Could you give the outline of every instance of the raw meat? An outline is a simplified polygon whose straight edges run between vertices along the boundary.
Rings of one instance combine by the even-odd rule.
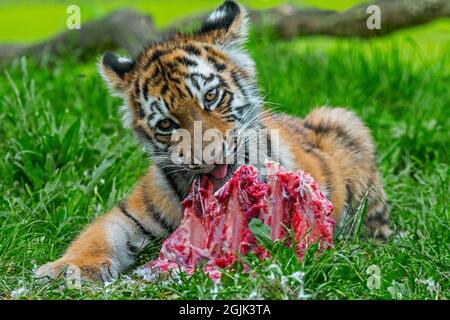
[[[234,172],[233,177],[213,195],[213,185],[206,176],[195,181],[187,198],[183,201],[184,217],[179,227],[164,241],[159,257],[144,266],[144,270],[156,275],[162,272],[185,272],[189,275],[200,267],[216,282],[220,280],[221,274],[220,269],[231,266],[239,256],[251,252],[262,259],[268,255],[267,251],[259,245],[249,228],[250,219],[257,218],[270,227],[272,240],[284,241],[288,246],[295,242],[297,254],[301,259],[310,242],[318,242],[321,250],[328,248],[332,245],[332,240],[334,221],[330,216],[333,207],[320,191],[318,185],[310,175],[300,170],[296,172],[287,171],[274,162],[266,162],[267,178],[265,183],[258,179],[258,170],[251,166],[242,166]],[[287,230],[292,230],[294,240],[286,236]]]

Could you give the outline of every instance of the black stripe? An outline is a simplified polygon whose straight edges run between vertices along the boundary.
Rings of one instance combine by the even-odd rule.
[[[247,95],[245,91],[243,86],[242,86],[240,82],[240,78],[238,74],[234,69],[231,73],[231,76],[233,81],[238,88],[244,96],[245,97],[247,97]]]
[[[175,88],[179,96],[179,98],[186,98],[186,94],[181,90],[179,86],[176,86]],[[171,101],[171,105],[174,105],[174,101]]]
[[[148,193],[142,187],[142,192],[143,200],[146,210],[147,214],[148,214],[155,220],[156,220],[159,225],[170,233],[174,231],[174,226],[163,218],[163,214],[159,211],[151,201],[148,196]]]
[[[164,70],[166,70],[167,72],[167,70],[171,73],[175,73],[178,68],[178,64],[177,64],[174,62],[168,62],[164,63]]]
[[[193,94],[187,85],[186,85],[184,86],[187,91],[189,96],[192,98],[195,96]]]
[[[169,88],[167,84],[164,84],[161,89],[160,95],[164,96],[168,92]]]
[[[158,102],[154,101],[153,103],[152,101],[151,107],[152,109],[156,109],[157,112],[161,115],[165,114],[164,113],[161,108],[161,106]],[[165,107],[167,107],[168,103],[163,99],[164,104],[165,102]]]
[[[150,141],[150,142],[152,146],[154,151],[157,152],[166,152],[168,151],[168,147],[167,145],[163,143],[163,147],[161,147],[155,142],[160,142],[158,141],[152,141],[154,140]]]
[[[176,178],[175,175],[170,173],[167,168],[160,168],[160,169],[162,173],[165,177],[167,181],[170,185],[172,189],[178,197],[178,202],[179,202],[187,196],[187,194],[182,194],[182,193],[179,189],[175,183]]]
[[[220,100],[217,104],[217,110],[221,110],[225,108],[225,107],[229,109],[234,99],[234,95],[233,92],[226,90],[225,89]],[[227,111],[231,112],[234,110],[229,110]],[[228,97],[228,101],[227,99]]]
[[[155,136],[156,139],[159,143],[166,144],[170,143],[171,139],[171,134],[164,134],[156,133]]]
[[[151,123],[156,115],[157,114],[151,113],[150,113],[147,118],[147,121],[149,125],[149,127]]]
[[[137,255],[139,253],[140,249],[140,248],[131,244],[129,240],[127,243],[127,247],[131,254],[133,255]]]
[[[142,88],[144,100],[147,101],[148,99],[148,90],[150,79],[151,78],[147,78],[144,83]]]
[[[244,108],[247,108],[251,105],[249,104],[245,104],[243,105],[242,105],[234,107],[234,110],[238,111]]]
[[[342,127],[335,125],[326,125],[322,123],[315,125],[310,123],[306,121],[304,123],[304,127],[313,131],[318,135],[327,135],[330,133],[335,133],[338,138],[344,143],[346,147],[356,152],[360,152],[361,145],[352,138],[350,134],[345,131]]]
[[[372,214],[368,214],[366,222],[370,223],[371,222],[375,222],[381,225],[387,224],[389,223],[389,219],[387,213],[386,214],[387,209],[385,205],[383,205],[380,209],[376,211]]]
[[[198,65],[195,61],[186,57],[180,57],[176,59],[175,62],[176,63],[182,64],[186,66],[192,66],[194,67]]]
[[[146,69],[155,61],[159,59],[164,55],[168,54],[171,51],[167,50],[160,50],[158,49],[154,51],[147,61],[144,67],[144,69]]]
[[[128,212],[126,205],[124,202],[120,202],[119,204],[119,208],[123,214],[131,220],[137,225],[141,232],[152,240],[156,239],[155,235],[144,227],[139,221]]]
[[[212,82],[210,81],[214,80],[215,77],[214,74],[211,74],[211,75],[204,77],[206,76],[202,76],[206,83],[207,82]]]
[[[206,81],[210,81],[209,82],[213,80],[215,76],[214,74],[208,75],[210,76],[204,76],[206,75],[196,72],[194,72],[189,75],[190,78],[195,77],[199,77]]]
[[[150,108],[154,108],[158,110],[160,113],[161,111],[159,108],[159,103],[157,101],[153,101],[150,105]]]
[[[200,91],[201,89],[198,81],[191,75],[190,78],[192,83],[197,90]]]
[[[139,126],[138,126],[134,128],[134,129],[139,140],[140,138],[143,141],[150,141],[152,140],[151,136],[147,133],[143,127]]]
[[[273,159],[272,150],[272,144],[271,135],[269,134],[266,135],[267,139],[266,143],[267,145],[267,156],[272,159]],[[280,163],[282,160],[282,159],[278,159]]]
[[[240,117],[239,119],[235,114],[228,114],[230,115],[226,115],[225,118],[227,121],[232,122],[236,122],[240,121]]]
[[[138,111],[138,114],[140,118],[141,119],[145,118],[145,113],[141,103],[135,101],[135,105]]]
[[[218,72],[224,71],[226,68],[226,64],[221,63],[215,58],[211,56],[209,56],[208,59],[209,62],[215,67]]]
[[[163,104],[166,109],[169,109],[170,103],[164,98],[162,98],[162,100]],[[164,114],[159,107],[157,108],[160,113],[163,114]]]
[[[182,82],[182,79],[178,77],[174,77],[175,72],[176,74],[177,69],[175,64],[171,63],[165,63],[164,67],[159,61],[158,64],[158,65],[161,75],[165,80],[165,82],[173,81],[174,83],[179,84]]]
[[[149,125],[150,127],[151,123],[157,114],[153,109],[157,109],[158,111],[158,102],[154,101],[150,104],[150,113],[147,118],[148,125]]]
[[[171,132],[164,133],[159,131],[163,131],[158,128],[157,129],[157,133],[154,135],[159,136],[169,137],[173,135],[172,134]]]
[[[375,237],[375,240],[379,240],[383,242],[386,242],[388,238],[387,237],[384,233],[380,233],[378,231]]]
[[[201,52],[199,49],[192,45],[187,45],[182,48],[188,53],[193,55],[198,56],[202,53]]]
[[[223,88],[230,89],[229,85],[227,84],[225,80],[220,74],[216,74],[216,78],[220,79],[219,80],[219,85],[217,86],[225,87]]]
[[[164,76],[167,82],[171,81],[175,83],[173,84],[180,85],[183,83],[183,82],[181,78],[179,77],[174,77],[173,78],[172,73],[170,73],[164,72]]]
[[[159,78],[161,73],[161,67],[158,65],[157,64],[154,68],[154,69],[151,74],[150,74],[148,78],[151,79],[152,83],[156,82]]]
[[[326,160],[320,152],[320,151],[314,143],[308,142],[304,142],[301,146],[305,152],[309,153],[310,154],[316,158],[319,162],[320,167],[325,177],[325,184],[324,188],[328,191],[328,196],[327,198],[331,199],[334,192],[334,189],[330,181],[331,175],[332,177],[332,172]]]
[[[136,80],[134,84],[135,86],[135,92],[134,90],[135,96],[136,98],[140,98],[140,89],[139,80]]]
[[[347,179],[345,183],[346,193],[346,198],[345,203],[349,206],[353,205],[352,204],[353,195],[353,191],[351,186],[351,182]]]
[[[351,185],[351,181],[347,179],[345,183],[346,193],[346,198],[345,203],[347,208],[347,212],[350,216],[354,216],[355,214],[355,210],[353,206],[354,191],[353,190]]]
[[[368,200],[367,211],[370,212],[372,211],[382,202],[380,198],[381,195],[378,195],[375,190],[374,183],[373,185],[373,180],[369,180],[368,184],[367,182],[368,190]]]

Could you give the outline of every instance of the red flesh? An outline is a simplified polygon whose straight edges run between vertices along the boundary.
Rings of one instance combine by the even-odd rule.
[[[220,281],[220,268],[228,267],[237,259],[237,255],[253,252],[263,259],[268,253],[258,245],[248,226],[251,218],[258,218],[270,227],[272,240],[285,240],[286,229],[293,230],[294,238],[286,242],[287,246],[292,240],[296,243],[298,256],[302,257],[305,250],[311,242],[318,242],[321,249],[331,247],[334,221],[330,216],[332,205],[320,191],[318,185],[310,175],[302,171],[294,172],[286,171],[274,162],[266,162],[267,175],[267,184],[258,180],[258,170],[251,166],[241,166],[224,186],[213,195],[213,187],[207,176],[195,181],[187,198],[183,201],[184,217],[178,229],[164,241],[159,257],[145,266],[152,272],[181,271],[191,274],[201,262],[205,270],[214,281]]]

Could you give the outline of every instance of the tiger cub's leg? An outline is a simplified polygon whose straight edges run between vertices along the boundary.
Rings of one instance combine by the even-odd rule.
[[[167,188],[165,179],[158,171],[154,165],[148,174],[141,180],[128,199],[105,215],[97,218],[89,225],[85,229],[69,247],[63,256],[59,259],[41,266],[36,272],[36,278],[50,278],[67,277],[74,273],[80,274],[81,279],[92,280],[109,281],[134,262],[137,254],[151,241],[156,238],[164,238],[178,225],[181,217],[181,207],[176,200],[177,196],[172,190]]]
[[[367,200],[366,218],[365,222],[366,234],[380,241],[384,241],[393,233],[389,227],[389,216],[385,194],[376,162],[374,145],[369,130],[355,114],[343,108],[320,108],[315,110],[305,118],[304,126],[312,140],[325,152],[331,155],[340,170],[341,180],[345,181],[347,214],[355,213],[355,207]]]

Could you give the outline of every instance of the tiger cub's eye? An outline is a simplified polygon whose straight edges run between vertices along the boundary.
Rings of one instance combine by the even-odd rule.
[[[205,100],[209,103],[213,102],[217,99],[218,93],[218,89],[216,88],[209,91],[205,94]]]
[[[175,123],[172,120],[168,119],[163,119],[158,122],[157,126],[160,130],[167,131],[173,129],[175,127]]]

